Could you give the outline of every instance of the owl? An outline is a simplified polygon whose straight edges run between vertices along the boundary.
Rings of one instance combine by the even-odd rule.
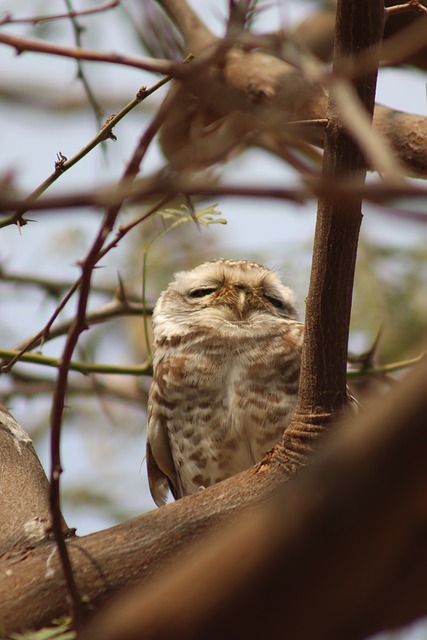
[[[146,461],[151,495],[158,506],[165,504],[169,488],[175,500],[221,481],[257,463],[278,442],[294,411],[297,397],[303,330],[303,325],[298,321],[291,290],[284,286],[273,271],[255,262],[221,259],[202,264],[191,270],[177,273],[174,280],[160,296],[153,313],[153,379],[149,395]]]

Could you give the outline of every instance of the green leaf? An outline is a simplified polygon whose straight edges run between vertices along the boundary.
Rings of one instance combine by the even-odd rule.
[[[76,632],[71,629],[71,620],[69,617],[65,617],[53,622],[56,626],[52,627],[47,627],[34,631],[30,631],[19,634],[13,634],[9,635],[9,640],[74,640],[76,637]]]

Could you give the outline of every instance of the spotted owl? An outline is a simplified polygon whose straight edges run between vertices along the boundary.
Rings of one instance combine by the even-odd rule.
[[[277,275],[269,269],[254,262],[222,259],[204,263],[191,270],[177,273],[174,280],[160,296],[153,313],[153,379],[149,396],[146,461],[151,494],[158,506],[165,504],[169,488],[176,499],[223,480],[255,464],[278,442],[294,411],[297,397],[303,329],[303,325],[298,321],[291,290],[283,285]]]

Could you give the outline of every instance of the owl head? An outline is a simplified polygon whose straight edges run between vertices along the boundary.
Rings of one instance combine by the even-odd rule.
[[[175,279],[161,295],[156,305],[153,315],[154,336],[168,334],[181,335],[197,328],[219,332],[222,336],[249,334],[253,336],[257,331],[263,331],[282,322],[290,321],[294,322],[298,319],[292,291],[282,284],[277,274],[262,265],[249,261],[221,259],[204,263],[191,270],[175,273]]]

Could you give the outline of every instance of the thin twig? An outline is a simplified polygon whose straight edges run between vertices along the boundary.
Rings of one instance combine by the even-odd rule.
[[[427,13],[427,8],[421,4],[418,0],[409,0],[411,1],[398,5],[391,6],[389,7],[385,7],[385,10],[387,17],[403,13],[410,12],[423,13]]]
[[[98,103],[87,77],[81,59],[76,60],[77,68],[77,77],[80,79],[89,102],[93,110],[98,127],[98,129],[101,129],[102,123],[102,109]],[[73,30],[75,42],[75,46],[80,49],[82,48],[82,37],[83,28],[80,24],[73,6],[71,0],[64,0],[70,16],[70,20]]]
[[[369,368],[364,368],[359,370],[349,371],[347,373],[347,377],[353,379],[357,379],[365,377],[378,377],[389,374],[393,372],[400,371],[415,366],[423,359],[426,357],[426,353],[423,353],[416,357],[398,362]]]
[[[9,376],[13,383],[13,387],[2,394],[3,403],[7,405],[12,398],[18,395],[26,397],[39,396],[45,394],[51,397],[54,383],[54,379],[47,377],[43,377],[39,374],[32,376],[15,369]],[[132,405],[142,410],[147,403],[148,395],[145,389],[136,384],[132,385],[127,382],[122,385],[118,385],[116,381],[107,382],[97,379],[96,386],[96,391],[98,395],[105,396],[110,402],[111,400]],[[73,396],[93,396],[93,385],[87,383],[86,379],[75,379],[69,382],[67,390],[68,397]]]
[[[68,364],[69,369],[86,375],[91,373],[138,376],[145,375],[151,375],[151,361],[147,361],[140,365],[129,365],[129,366],[82,362],[70,360]],[[13,358],[19,355],[19,361],[22,362],[35,364],[52,368],[60,369],[63,365],[63,359],[39,354],[27,353],[23,354],[16,350],[0,349],[0,356],[6,360]]]
[[[64,290],[68,290],[75,283],[68,280],[63,280],[22,272],[5,271],[0,264],[0,281],[9,283],[12,285],[36,287],[42,289],[49,295],[57,298]],[[92,291],[109,297],[115,297],[117,290],[117,286],[100,285],[92,284]],[[127,301],[136,302],[140,301],[140,297],[134,293],[126,292]]]
[[[120,5],[121,0],[112,0],[112,1],[91,9],[76,11],[73,10],[68,13],[39,16],[27,18],[12,18],[11,14],[6,14],[5,17],[0,20],[0,25],[13,24],[31,24],[35,26],[41,23],[51,21],[55,21],[63,19],[69,19],[75,17],[89,16],[107,11],[115,8]]]
[[[153,308],[151,304],[144,308],[141,302],[136,303],[126,300],[126,303],[116,298],[113,301],[106,305],[88,313],[86,317],[86,322],[88,327],[101,323],[114,318],[126,316],[142,316],[143,313],[151,313]],[[20,354],[18,359],[14,361],[14,365],[26,353],[31,350],[38,347],[41,343],[42,339],[39,331],[35,335],[25,339],[16,344],[12,351]],[[48,334],[43,337],[43,344],[59,337],[67,334],[75,320],[74,317],[59,322],[51,327]],[[0,370],[3,373],[10,371],[12,367],[8,365],[4,365]]]
[[[39,344],[43,344],[44,340],[49,336],[49,332],[51,327],[60,313],[80,286],[81,277],[72,286],[63,298],[56,308],[53,314],[43,329],[33,336],[32,341],[27,344],[25,348],[20,350],[9,362],[5,367],[2,367],[2,372],[5,373],[10,370],[26,351],[30,350],[35,346]]]
[[[172,75],[178,63],[164,60],[140,57],[127,56],[123,54],[117,53],[100,52],[93,50],[66,46],[35,39],[31,39],[4,33],[0,33],[0,43],[13,47],[20,54],[26,51],[49,54],[50,55],[97,62],[109,63],[136,68],[155,73],[167,74]]]
[[[72,286],[67,293],[44,328],[31,337],[23,341],[14,347],[19,351],[8,363],[0,369],[4,373],[10,371],[23,354],[48,340],[52,337],[56,337],[64,333],[57,333],[67,326],[67,332],[69,331],[73,322],[75,322],[75,317],[71,320],[60,323],[57,329],[52,329],[53,324],[61,311],[80,286],[82,279],[82,275]],[[97,261],[98,262],[112,249],[116,247],[118,243],[128,232],[151,216],[172,197],[166,196],[158,203],[148,210],[145,214],[129,224],[119,229],[115,237],[99,254]],[[112,314],[122,315],[132,310],[132,306],[127,298],[124,300],[116,296],[116,304],[110,303],[108,312],[103,312]],[[97,312],[94,312],[85,319],[88,324],[92,318],[95,324],[97,317]],[[141,308],[141,314],[150,313],[150,305],[146,305]],[[120,306],[122,302],[126,306]],[[104,315],[103,320],[108,316]],[[123,313],[119,312],[123,308]]]
[[[145,87],[141,87],[134,99],[121,109],[119,113],[111,116],[101,128],[97,135],[69,160],[60,153],[60,158],[55,164],[55,171],[47,178],[24,200],[23,205],[16,210],[15,213],[0,221],[0,228],[13,224],[17,224],[24,225],[26,222],[23,216],[33,203],[61,176],[95,148],[95,147],[109,138],[113,137],[112,131],[115,126],[132,110],[161,87],[170,81],[171,77],[167,76],[148,89]]]
[[[269,198],[303,203],[311,199],[326,195],[341,197],[363,196],[367,200],[378,204],[385,203],[401,198],[427,198],[427,187],[420,182],[404,183],[389,183],[380,182],[361,185],[351,179],[332,182],[323,177],[303,176],[303,186],[290,187],[254,186],[240,183],[220,185],[206,178],[194,177],[186,175],[171,175],[164,171],[138,182],[136,186],[119,183],[110,187],[55,196],[48,196],[40,200],[28,204],[28,210],[50,212],[54,210],[89,206],[98,208],[126,200],[127,204],[138,204],[150,197],[179,193],[183,195],[213,196]],[[20,208],[23,200],[0,195],[0,212]],[[421,221],[427,221],[427,215],[422,211],[407,211],[408,216]]]
[[[66,396],[68,377],[73,354],[81,333],[87,329],[86,315],[91,286],[92,273],[97,263],[102,256],[102,250],[105,243],[114,226],[122,205],[123,201],[109,207],[100,226],[98,233],[86,257],[81,263],[81,277],[79,281],[79,295],[75,320],[70,328],[62,355],[52,401],[50,451],[51,464],[50,483],[50,490],[52,525],[68,590],[72,603],[72,615],[74,628],[79,628],[83,610],[83,605],[80,594],[75,581],[70,558],[62,530],[60,487],[60,478],[62,471],[60,447],[62,422]],[[165,108],[160,108],[150,125],[140,138],[137,146],[123,174],[121,182],[127,185],[132,183],[139,171],[141,163],[164,118]]]

